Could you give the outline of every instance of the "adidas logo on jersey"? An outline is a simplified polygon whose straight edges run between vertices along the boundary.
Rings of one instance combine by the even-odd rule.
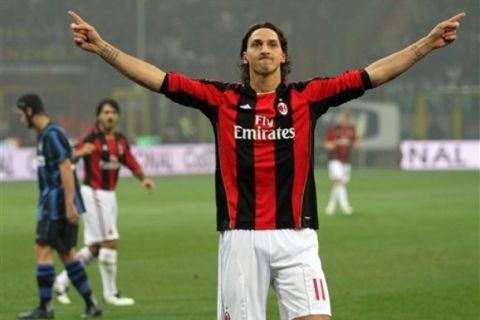
[[[248,104],[243,104],[245,105],[240,105],[239,108],[245,110],[249,110],[254,109]]]

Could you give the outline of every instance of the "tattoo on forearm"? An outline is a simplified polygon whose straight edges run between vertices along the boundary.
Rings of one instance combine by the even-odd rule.
[[[423,56],[423,55],[420,50],[416,45],[413,45],[411,48],[412,52],[413,50],[414,56],[413,60],[416,62],[422,58]]]
[[[99,54],[106,62],[111,63],[115,61],[119,53],[118,49],[115,48],[107,44],[105,44],[103,48],[101,50]]]

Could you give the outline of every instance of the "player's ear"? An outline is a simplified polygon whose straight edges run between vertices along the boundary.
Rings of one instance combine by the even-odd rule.
[[[245,50],[242,54],[242,60],[244,64],[248,64],[249,63],[248,60]]]
[[[26,115],[30,117],[33,115],[33,111],[32,107],[26,107],[25,112]]]

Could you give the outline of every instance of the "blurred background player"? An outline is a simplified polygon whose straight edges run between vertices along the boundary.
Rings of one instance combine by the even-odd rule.
[[[328,109],[360,96],[368,89],[379,86],[397,77],[435,49],[442,48],[456,39],[456,33],[464,14],[460,14],[440,23],[427,35],[411,45],[371,64],[363,70],[353,70],[331,78],[316,78],[309,81],[287,83],[285,79],[290,70],[287,40],[281,30],[269,22],[255,24],[247,31],[242,40],[240,58],[243,83],[229,83],[194,79],[172,72],[166,73],[153,65],[129,55],[103,40],[96,29],[71,10],[73,40],[81,49],[95,53],[128,78],[153,91],[161,93],[181,104],[198,109],[209,118],[215,131],[217,156],[216,177],[217,228],[220,232],[218,282],[218,304],[217,319],[265,319],[268,290],[271,284],[277,294],[281,319],[331,320],[330,299],[318,251],[316,195],[313,172],[314,124]]]
[[[84,216],[84,240],[85,246],[77,254],[78,259],[87,267],[97,256],[102,281],[104,298],[106,303],[118,306],[128,306],[134,304],[134,299],[121,296],[116,286],[117,266],[117,244],[119,237],[117,225],[117,217],[118,211],[115,190],[121,165],[127,166],[137,179],[141,181],[142,185],[150,191],[154,189],[154,182],[146,177],[143,171],[131,152],[129,144],[125,136],[116,131],[119,121],[120,108],[116,100],[110,99],[104,99],[97,104],[96,113],[97,119],[95,129],[80,142],[75,152],[75,158],[84,158],[84,183],[81,189],[87,212]],[[55,291],[60,302],[67,305],[71,302],[66,292],[69,282],[65,269],[55,280]]]
[[[76,256],[74,248],[77,240],[79,214],[84,212],[84,206],[78,188],[78,184],[71,160],[72,156],[69,140],[63,128],[51,122],[44,112],[43,104],[39,96],[35,94],[25,94],[18,99],[16,111],[22,123],[26,123],[30,129],[34,129],[38,132],[37,149],[37,167],[40,195],[37,220],[35,252],[37,265],[37,281],[40,304],[34,311],[17,314],[19,319],[54,319],[52,300],[52,288],[55,277],[52,249],[56,251],[64,264],[67,278],[71,279],[75,287],[86,303],[86,310],[81,318],[94,318],[102,314],[93,295],[83,266]]]
[[[352,113],[348,110],[344,110],[339,116],[338,124],[328,129],[325,136],[324,145],[329,152],[329,158],[328,167],[330,179],[334,181],[330,196],[329,201],[325,210],[326,214],[330,215],[334,214],[338,202],[342,211],[346,214],[353,214],[353,209],[349,203],[346,185],[350,180],[351,172],[350,157],[351,149],[359,147],[359,141],[357,138],[355,128],[352,124]]]

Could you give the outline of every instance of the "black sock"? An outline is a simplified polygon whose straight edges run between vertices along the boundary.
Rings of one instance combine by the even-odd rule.
[[[43,264],[37,263],[37,281],[38,289],[40,300],[40,307],[44,310],[51,310],[52,308],[51,299],[52,301],[52,289],[55,278],[55,270],[53,264]]]
[[[90,285],[88,281],[87,275],[83,266],[80,261],[77,260],[72,262],[65,264],[65,267],[67,271],[68,276],[76,289],[82,296],[85,302],[88,306],[95,304]]]

